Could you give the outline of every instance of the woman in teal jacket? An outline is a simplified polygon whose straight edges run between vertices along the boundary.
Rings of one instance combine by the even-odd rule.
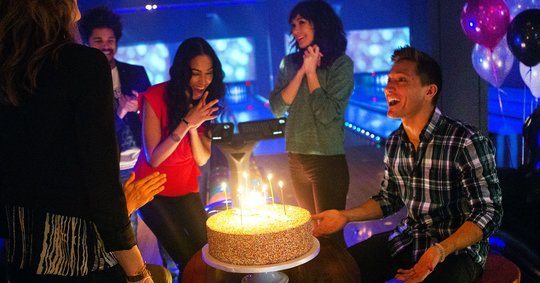
[[[282,60],[276,84],[270,96],[270,107],[275,116],[280,117],[288,113],[285,138],[290,170],[297,202],[312,213],[316,213],[329,209],[344,209],[349,185],[349,172],[344,150],[344,115],[353,87],[353,62],[345,53],[347,42],[341,20],[325,1],[313,0],[301,2],[294,7],[289,17],[296,52],[287,56]],[[343,243],[343,237],[336,234],[338,240]]]

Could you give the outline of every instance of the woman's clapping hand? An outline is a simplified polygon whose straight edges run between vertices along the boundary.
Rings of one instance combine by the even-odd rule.
[[[217,98],[207,103],[206,100],[208,96],[208,91],[205,91],[199,103],[194,106],[192,104],[188,113],[184,118],[189,124],[189,128],[197,128],[203,123],[210,120],[217,118],[218,116],[213,114],[220,108],[216,105],[218,102]]]

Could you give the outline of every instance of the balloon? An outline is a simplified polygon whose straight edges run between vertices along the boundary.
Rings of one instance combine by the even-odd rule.
[[[462,10],[460,23],[465,35],[474,42],[492,49],[496,46],[506,33],[510,20],[509,10],[504,0],[468,0]]]
[[[488,48],[478,44],[475,45],[472,52],[472,64],[477,73],[485,80],[497,88],[501,86],[512,69],[514,58],[505,41],[501,41],[492,51]]]
[[[521,12],[529,9],[540,8],[540,0],[506,0],[507,6],[510,12],[511,19],[512,18],[513,18]]]
[[[522,63],[520,63],[520,71],[521,77],[525,83],[529,88],[533,96],[537,98],[540,98],[540,64],[536,65],[532,67],[526,65]]]
[[[519,61],[528,66],[534,66],[540,62],[540,9],[531,9],[522,12],[513,19],[508,28],[507,39],[508,45],[511,51]]]

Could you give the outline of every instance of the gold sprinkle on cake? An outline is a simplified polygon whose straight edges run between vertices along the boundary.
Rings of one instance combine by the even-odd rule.
[[[260,206],[256,212],[243,213],[238,209],[231,209],[217,213],[207,220],[208,242],[208,247],[210,255],[223,262],[239,265],[262,265],[280,263],[300,257],[311,249],[313,243],[311,217],[308,211],[299,207],[286,205],[284,210],[284,206],[280,204],[269,204]]]

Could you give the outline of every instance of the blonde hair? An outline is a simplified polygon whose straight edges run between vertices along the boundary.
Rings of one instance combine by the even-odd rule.
[[[59,49],[66,44],[76,42],[79,38],[74,16],[78,8],[75,0],[2,0],[0,6],[0,103],[18,105],[25,95],[29,95],[35,90],[37,83],[37,76],[44,61],[48,59],[56,60]]]

